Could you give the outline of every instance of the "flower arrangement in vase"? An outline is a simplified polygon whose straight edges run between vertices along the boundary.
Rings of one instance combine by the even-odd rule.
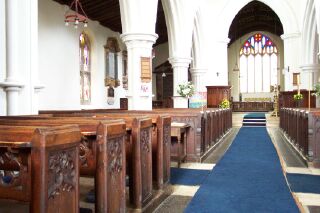
[[[299,93],[298,94],[294,94],[293,99],[296,101],[301,101],[303,99],[303,95]]]
[[[221,108],[225,109],[230,108],[230,103],[227,99],[223,99],[221,103],[219,104],[219,108]]]
[[[186,82],[188,83],[180,84],[178,86],[177,92],[180,96],[188,98],[192,96],[194,94],[195,90],[194,85],[190,82]]]

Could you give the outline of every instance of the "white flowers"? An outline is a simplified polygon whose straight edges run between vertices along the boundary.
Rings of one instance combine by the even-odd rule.
[[[177,93],[183,97],[191,97],[194,93],[194,85],[190,82],[186,82],[188,83],[180,84],[179,84],[177,89]]]

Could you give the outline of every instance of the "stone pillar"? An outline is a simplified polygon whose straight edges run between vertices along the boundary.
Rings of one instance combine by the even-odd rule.
[[[182,97],[177,93],[177,89],[179,84],[184,84],[189,81],[188,80],[188,72],[189,66],[191,62],[191,58],[186,58],[172,57],[168,59],[171,64],[173,69],[173,92],[174,96],[173,98],[174,104],[174,108],[188,108],[188,101],[186,98]]]
[[[207,73],[206,82],[207,80],[206,86],[227,86],[228,84],[228,46],[227,46],[230,40],[231,39],[228,38],[224,39],[217,39],[213,47],[214,51],[212,51],[212,63],[209,65],[210,67]]]
[[[6,93],[7,115],[30,114],[34,114],[38,113],[38,104],[36,92],[35,90],[40,90],[43,86],[39,85],[35,86],[38,82],[38,4],[38,0],[27,0],[23,1],[17,0],[5,0],[5,32],[6,50],[5,54],[6,62],[6,76],[3,82],[0,82],[0,87],[2,87]]]
[[[152,72],[151,68],[152,54],[152,46],[155,42],[158,37],[156,34],[138,33],[127,33],[121,35],[121,38],[127,47],[128,57],[128,90],[127,94],[128,102],[128,110],[152,110]],[[142,82],[141,75],[141,58],[143,57],[150,58],[150,80],[147,82]]]
[[[284,68],[285,68],[282,73],[284,77],[284,88],[281,89],[284,91],[292,91],[293,89],[292,80],[293,82],[293,73],[295,72],[299,72],[299,62],[300,64],[299,57],[299,52],[300,54],[299,48],[300,48],[298,44],[300,44],[301,34],[299,33],[287,33],[289,34],[284,34],[280,37],[283,39],[284,43]],[[288,68],[289,66],[289,70],[288,72]]]
[[[208,69],[196,68],[192,68],[191,70],[192,80],[193,84],[194,83],[196,93],[197,92],[206,92],[205,78],[206,72],[207,74]]]
[[[24,85],[18,81],[18,72],[20,67],[18,59],[21,52],[20,46],[18,41],[20,40],[20,34],[19,27],[21,23],[18,7],[19,9],[21,1],[17,0],[8,0],[5,2],[6,22],[6,29],[5,27],[6,35],[5,33],[6,39],[6,70],[7,70],[6,74],[6,78],[4,82],[0,82],[0,87],[2,87],[6,93],[7,101],[7,115],[15,115],[19,114],[18,105],[19,107],[19,92]]]
[[[320,41],[320,37],[319,39],[320,33],[320,0],[315,0],[315,4],[316,18],[317,28],[317,32],[318,40]],[[318,44],[318,51],[320,51],[320,43],[319,41]],[[320,60],[320,52],[318,52],[318,56]]]

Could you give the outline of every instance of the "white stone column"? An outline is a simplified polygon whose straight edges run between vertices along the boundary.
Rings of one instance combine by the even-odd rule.
[[[38,6],[38,0],[26,0],[22,1],[18,0],[5,0],[5,32],[6,50],[5,54],[6,62],[6,76],[4,81],[0,82],[0,87],[2,87],[6,93],[7,115],[27,114],[34,114],[38,113],[38,100],[36,91],[44,87],[38,84]]]
[[[284,65],[285,71],[284,69],[282,73],[284,76],[284,86],[283,91],[292,91],[293,89],[292,81],[294,71],[295,72],[299,72],[299,67],[300,59],[299,61],[300,45],[299,47],[301,37],[301,33],[287,33],[289,34],[284,34],[280,37],[283,39],[284,43]],[[289,73],[288,70],[288,66],[289,68]]]
[[[316,19],[317,27],[317,35],[319,39],[317,39],[320,41],[320,38],[319,38],[320,34],[320,0],[316,0],[314,1],[315,3]],[[318,41],[318,46],[320,52],[320,43],[320,42],[319,43]],[[320,57],[320,53],[319,51],[318,54],[319,59]]]
[[[207,74],[208,69],[202,68],[193,68],[191,69],[192,81],[195,87],[195,91],[198,92],[206,92],[205,78],[206,72]]]
[[[213,51],[212,52],[212,61],[209,66],[210,66],[208,72],[207,71],[206,82],[207,80],[206,86],[227,86],[228,84],[228,48],[227,46],[230,40],[229,38],[224,38],[226,39],[217,39],[216,42],[212,42],[214,46],[211,48],[215,50]]]
[[[188,99],[182,97],[177,93],[177,89],[179,84],[184,84],[189,81],[188,80],[188,72],[189,66],[191,62],[191,58],[186,58],[172,57],[168,59],[172,66],[173,70],[173,92],[174,96],[173,98],[174,104],[174,108],[188,108]]]
[[[16,9],[20,7],[20,0],[8,0],[5,2],[6,22],[6,29],[5,27],[6,35],[6,70],[7,70],[6,74],[6,78],[4,82],[0,82],[0,87],[4,88],[7,98],[7,115],[15,115],[19,114],[18,105],[19,107],[19,92],[23,85],[22,83],[18,81],[19,62],[18,60],[20,52],[20,46],[18,41],[20,40],[20,34],[19,27],[21,23],[19,14],[19,10]]]
[[[142,82],[141,75],[141,57],[148,57],[152,61],[152,46],[155,42],[158,37],[156,34],[134,33],[128,33],[123,35],[122,33],[121,38],[127,47],[128,57],[128,90],[127,94],[128,102],[128,106],[129,110],[152,110],[152,79],[146,83]],[[150,73],[150,77],[152,77],[152,73]],[[150,68],[150,72],[152,72],[151,67]],[[150,60],[150,66],[152,63]]]

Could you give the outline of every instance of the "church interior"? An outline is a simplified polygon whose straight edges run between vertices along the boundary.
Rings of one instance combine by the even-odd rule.
[[[191,212],[290,212],[317,213],[320,209],[320,0],[134,0],[0,0],[0,213],[35,212],[87,213],[144,212],[166,213]]]

